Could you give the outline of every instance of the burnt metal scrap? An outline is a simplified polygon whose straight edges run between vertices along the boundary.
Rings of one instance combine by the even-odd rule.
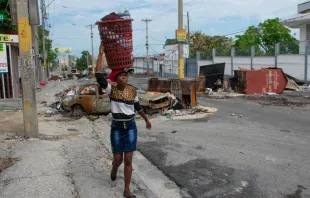
[[[187,108],[193,107],[197,105],[197,96],[196,96],[198,81],[194,78],[175,79],[159,78],[151,78],[148,82],[148,90],[151,92],[170,93],[180,100],[183,105]]]
[[[140,102],[147,114],[148,113],[149,114],[162,113],[170,109],[177,109],[179,110],[184,108],[184,107],[180,102],[174,95],[170,93],[151,92],[148,92],[144,93],[138,93]]]

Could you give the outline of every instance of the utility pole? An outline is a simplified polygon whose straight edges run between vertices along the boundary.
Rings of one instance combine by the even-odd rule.
[[[29,24],[29,17],[28,6],[28,1],[18,0],[17,3],[17,14],[18,24],[19,46],[20,60],[22,68],[22,83],[23,105],[24,132],[25,137],[38,137],[38,126],[37,109],[36,102],[35,81],[34,64],[32,60],[33,55],[32,52],[32,32],[31,28]]]
[[[189,12],[187,12],[187,26],[188,30],[187,37],[188,43],[189,57],[190,55],[190,25],[189,20],[190,22],[189,17]]]
[[[148,32],[148,23],[152,21],[152,20],[146,18],[146,19],[141,20],[146,23],[146,49],[147,63],[147,72],[149,69],[149,64],[150,60],[148,59],[150,59],[149,54],[149,46],[148,37],[149,39]]]
[[[42,78],[43,81],[48,80],[44,78],[47,78],[47,74],[46,59],[46,55],[45,38],[45,18],[46,14],[45,9],[45,0],[41,0],[41,9],[42,25],[41,29],[42,33],[42,41],[43,47],[42,51],[43,61],[43,71],[42,69],[43,73]],[[45,71],[46,69],[46,73],[45,75]]]
[[[87,26],[85,26],[91,29],[91,40],[92,54],[92,67],[95,65],[94,60],[94,54],[93,39],[93,28],[96,26],[92,24]]]
[[[183,43],[179,43],[178,45],[179,49],[179,54],[178,52],[179,60],[179,78],[184,78],[184,54]],[[183,29],[183,0],[178,0],[178,29],[181,30]]]

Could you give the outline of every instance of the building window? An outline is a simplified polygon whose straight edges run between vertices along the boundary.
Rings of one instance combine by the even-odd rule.
[[[310,24],[307,24],[306,27],[306,39],[307,41],[310,40]]]

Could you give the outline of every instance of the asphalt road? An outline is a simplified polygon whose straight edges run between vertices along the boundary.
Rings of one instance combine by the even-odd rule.
[[[258,197],[267,198],[293,198],[310,197],[310,110],[305,108],[298,108],[262,106],[256,102],[243,99],[212,100],[203,98],[198,102],[202,105],[219,108],[218,113],[207,118],[198,120],[168,121],[153,120],[153,129],[150,133],[144,129],[143,123],[139,122],[140,127],[138,148],[140,152],[179,186],[193,197],[235,197],[254,198]]]

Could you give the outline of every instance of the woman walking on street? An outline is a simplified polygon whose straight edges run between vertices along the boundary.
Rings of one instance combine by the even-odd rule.
[[[111,126],[111,131],[110,138],[113,155],[113,167],[111,171],[111,180],[115,182],[118,169],[124,160],[124,179],[125,184],[124,197],[129,198],[137,198],[130,190],[130,186],[132,173],[132,162],[133,152],[136,151],[137,137],[137,129],[135,121],[135,112],[138,112],[144,119],[146,123],[146,127],[149,131],[152,126],[141,106],[138,98],[136,88],[128,84],[128,73],[126,69],[113,70],[109,76],[109,80],[113,83],[109,83],[102,72],[103,45],[101,45],[96,67],[96,73],[95,75],[98,83],[102,89],[105,89],[105,94],[110,96],[112,117],[113,119]]]

